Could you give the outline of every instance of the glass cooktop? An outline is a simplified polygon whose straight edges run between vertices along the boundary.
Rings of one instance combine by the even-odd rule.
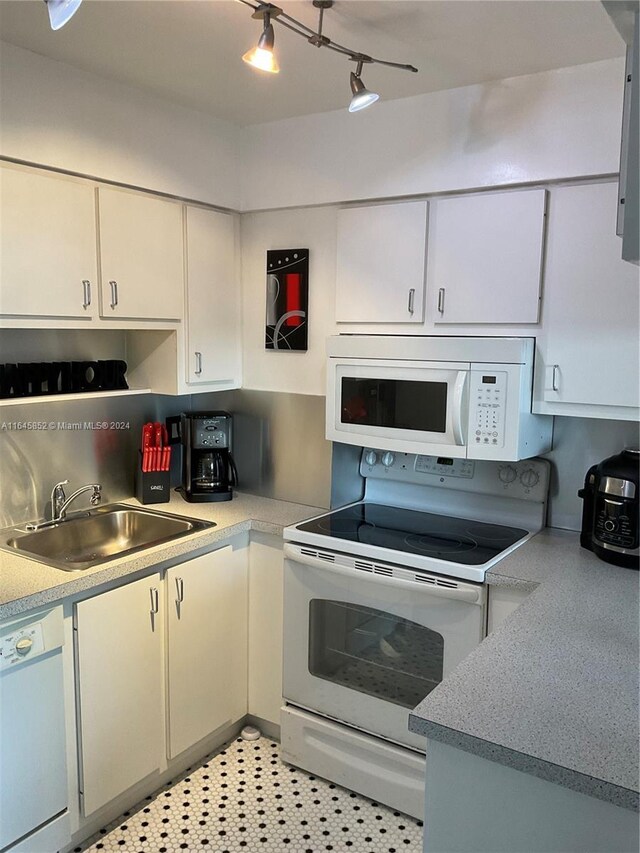
[[[492,559],[527,535],[528,530],[372,503],[360,503],[297,525],[296,529],[337,539],[364,543],[382,548],[469,565],[481,565]]]

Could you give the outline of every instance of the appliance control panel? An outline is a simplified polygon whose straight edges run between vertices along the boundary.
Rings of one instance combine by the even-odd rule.
[[[638,546],[638,532],[634,518],[634,507],[633,502],[609,496],[597,495],[594,522],[594,537],[597,542],[604,543],[626,550],[635,550]]]
[[[458,459],[454,459],[446,457],[440,457],[417,455],[414,468],[416,472],[434,474],[442,476],[453,477],[472,478],[474,473],[475,462],[471,460]]]
[[[38,622],[18,629],[6,634],[0,638],[0,670],[7,668],[29,658],[34,657],[45,651],[45,647],[42,624]]]
[[[192,447],[195,449],[223,449],[229,447],[229,435],[230,427],[228,419],[214,418],[210,419],[194,419],[192,426]]]
[[[513,462],[455,459],[447,457],[420,455],[363,448],[360,464],[360,474],[367,479],[438,487],[541,502],[546,500],[548,489],[550,466],[546,460],[536,458]]]
[[[504,446],[504,427],[507,385],[507,372],[487,370],[487,372],[472,370],[470,374],[469,405],[469,445],[487,445],[494,448]]]

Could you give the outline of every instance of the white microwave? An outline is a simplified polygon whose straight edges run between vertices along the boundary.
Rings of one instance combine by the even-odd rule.
[[[461,458],[515,461],[546,452],[551,448],[553,417],[531,414],[535,342],[533,338],[424,337],[363,335],[341,335],[328,338],[327,398],[326,403],[326,437],[332,441],[398,452]]]

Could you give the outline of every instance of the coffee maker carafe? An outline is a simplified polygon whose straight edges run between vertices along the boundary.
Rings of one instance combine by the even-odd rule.
[[[180,490],[186,501],[193,502],[223,501],[232,499],[233,487],[237,485],[237,470],[231,453],[232,431],[232,417],[229,413],[221,411],[184,413],[178,418],[167,420],[174,424],[179,420],[179,434],[182,447],[182,484]]]

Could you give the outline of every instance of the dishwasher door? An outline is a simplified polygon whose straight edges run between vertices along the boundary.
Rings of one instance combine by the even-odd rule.
[[[26,836],[45,827],[48,823],[66,812],[68,804],[62,647],[64,643],[62,607],[3,624],[0,628],[0,851],[21,840],[20,849],[30,849]]]

